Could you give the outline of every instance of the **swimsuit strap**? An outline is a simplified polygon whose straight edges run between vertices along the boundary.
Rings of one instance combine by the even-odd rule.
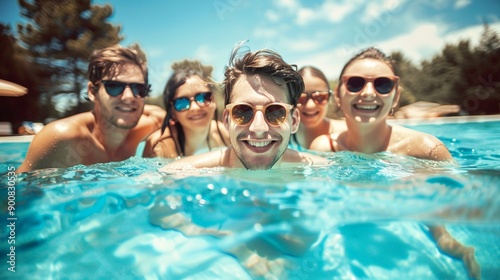
[[[329,136],[329,141],[330,147],[332,152],[335,152],[335,149],[333,144],[333,140],[331,134]]]
[[[297,145],[298,146],[300,147],[300,145],[297,139],[296,133],[292,134],[291,140],[292,138],[293,142],[295,142]]]

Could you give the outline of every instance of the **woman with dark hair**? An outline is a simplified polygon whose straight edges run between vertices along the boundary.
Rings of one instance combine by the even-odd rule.
[[[332,137],[342,131],[346,129],[344,120],[335,120],[327,117],[329,101],[331,100],[332,93],[327,78],[321,70],[312,66],[305,66],[298,71],[303,79],[305,85],[304,90],[300,95],[297,103],[297,107],[300,113],[300,124],[296,133],[291,136],[289,147],[298,150],[310,149],[313,141],[318,137],[322,135],[328,135],[332,134]]]
[[[178,69],[172,75],[168,81],[163,94],[164,98],[164,105],[167,112],[161,130],[155,132],[147,139],[143,155],[145,157],[156,157],[175,158],[188,156],[226,146],[228,136],[227,131],[222,123],[216,120],[216,106],[214,92],[215,87],[214,83],[209,81],[201,72],[191,69]]]

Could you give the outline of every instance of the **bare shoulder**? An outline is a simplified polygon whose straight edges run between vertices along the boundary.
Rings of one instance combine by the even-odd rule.
[[[443,161],[446,160],[452,160],[452,156],[446,146],[438,138],[433,135],[408,128],[400,126],[393,126],[393,135],[390,143],[389,150],[396,153],[409,155],[417,158]]]
[[[302,163],[308,165],[319,165],[326,164],[329,162],[326,158],[309,153],[305,152],[300,152],[295,150],[289,149],[287,149],[283,155],[283,159],[282,162],[287,163]]]
[[[33,141],[52,142],[62,142],[71,140],[77,137],[83,136],[89,134],[94,124],[94,119],[91,112],[79,114],[62,119],[54,121],[46,125],[39,133],[35,135]]]
[[[203,168],[224,167],[229,167],[229,164],[227,160],[230,152],[230,148],[225,148],[227,149],[222,149],[185,157],[168,164],[160,169],[160,171],[184,170],[185,169]]]
[[[161,129],[159,129],[155,131],[148,136],[145,141],[145,147],[143,153],[143,157],[155,157],[154,149],[157,145],[160,140],[161,136],[162,136]]]
[[[330,141],[330,137],[332,137],[328,134],[324,134],[317,137],[311,142],[310,149],[311,150],[323,152],[331,152]]]
[[[89,139],[91,136],[90,130],[93,124],[93,117],[91,113],[82,113],[66,118],[54,121],[46,125],[40,132],[36,134],[29,146],[26,158],[19,168],[17,172],[23,172],[41,168],[54,167],[66,167],[68,164],[61,163],[61,157],[64,156],[62,151],[66,151],[67,147],[70,147],[82,143],[81,139]]]
[[[166,111],[162,108],[160,106],[148,104],[144,104],[143,116],[147,117],[151,119],[156,123],[161,126],[161,124],[163,120],[166,115]]]

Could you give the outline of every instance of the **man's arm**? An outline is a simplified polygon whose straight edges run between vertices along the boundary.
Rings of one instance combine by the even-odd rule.
[[[150,117],[155,123],[158,128],[161,128],[162,122],[166,115],[166,111],[162,108],[156,105],[146,104],[144,106],[143,115]]]
[[[44,127],[39,133],[35,135],[30,145],[25,159],[16,172],[25,172],[43,168],[58,167],[65,167],[71,165],[76,162],[77,159],[72,157],[71,153],[65,153],[64,142],[68,137],[69,132],[65,133],[67,126],[63,123],[57,121]]]

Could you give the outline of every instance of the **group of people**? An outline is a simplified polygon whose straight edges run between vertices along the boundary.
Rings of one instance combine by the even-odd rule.
[[[349,60],[341,71],[337,87],[332,90],[324,74],[316,67],[306,66],[297,71],[294,65],[286,63],[278,53],[267,49],[236,55],[232,55],[223,79],[224,105],[222,118],[218,119],[215,91],[216,84],[197,69],[177,69],[168,80],[163,94],[165,110],[156,106],[146,105],[144,101],[150,90],[145,56],[139,48],[125,48],[118,45],[95,51],[89,62],[88,97],[94,104],[94,110],[49,123],[33,139],[25,159],[16,172],[23,172],[38,169],[125,160],[134,155],[139,144],[145,140],[144,157],[163,157],[175,159],[161,170],[185,168],[218,167],[240,168],[265,170],[300,164],[327,164],[327,159],[308,151],[336,152],[341,151],[352,151],[371,154],[384,151],[426,159],[445,161],[454,161],[445,145],[434,136],[399,126],[389,125],[387,121],[391,111],[397,106],[400,95],[400,81],[395,64],[377,48],[367,48]],[[462,259],[471,277],[478,278],[480,271],[474,256],[474,249],[460,244],[441,226],[430,226],[429,230],[440,248],[446,253]],[[335,120],[327,117],[328,105],[334,101],[343,112],[345,120]]]

